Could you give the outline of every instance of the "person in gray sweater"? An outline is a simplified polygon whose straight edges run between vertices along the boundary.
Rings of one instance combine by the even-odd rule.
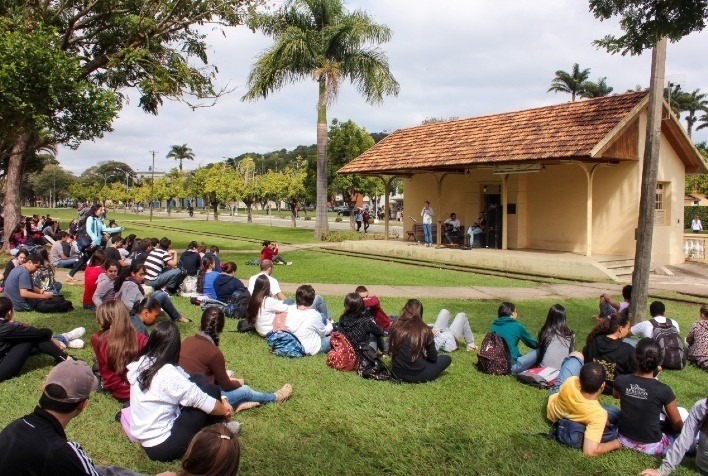
[[[116,291],[115,299],[122,301],[130,311],[132,310],[135,304],[141,301],[145,296],[142,284],[143,284],[145,273],[145,266],[141,263],[132,262],[130,268],[125,268],[119,273],[119,277],[115,281],[114,288]],[[159,290],[155,290],[151,295],[161,306],[171,319],[177,322],[189,322],[189,319],[181,316],[180,312],[176,309],[169,296],[166,292]]]
[[[105,272],[99,275],[96,288],[92,298],[93,303],[97,308],[104,303],[115,299],[115,282],[118,276],[119,266],[118,262],[114,260],[107,260],[104,264]]]

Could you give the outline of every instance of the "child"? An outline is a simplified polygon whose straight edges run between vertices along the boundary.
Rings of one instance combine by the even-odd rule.
[[[692,325],[686,338],[688,346],[688,360],[694,363],[703,370],[708,370],[708,305],[703,305],[700,309],[700,320]]]

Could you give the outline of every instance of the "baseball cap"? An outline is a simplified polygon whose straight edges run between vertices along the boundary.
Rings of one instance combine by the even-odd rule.
[[[92,372],[91,368],[83,361],[75,360],[66,360],[56,365],[50,372],[45,381],[44,394],[47,398],[58,402],[69,403],[76,403],[87,399],[90,395],[92,391],[98,389],[98,381]],[[55,386],[60,387],[64,392],[59,391]]]

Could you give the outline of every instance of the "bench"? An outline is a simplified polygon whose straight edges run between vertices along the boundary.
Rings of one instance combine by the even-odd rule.
[[[413,239],[417,242],[424,242],[423,223],[414,223],[412,230],[407,231],[407,241]],[[460,246],[465,244],[465,232],[466,228],[461,224],[460,231],[460,235],[456,242],[451,245],[446,240],[444,231],[441,231],[441,244],[447,246]],[[437,233],[438,225],[433,224],[432,231],[432,239],[433,243],[437,243]],[[444,224],[445,223],[439,223],[439,227],[444,230]]]

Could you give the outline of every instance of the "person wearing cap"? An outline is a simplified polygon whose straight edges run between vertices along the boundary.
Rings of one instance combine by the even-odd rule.
[[[91,392],[97,388],[98,383],[89,366],[84,361],[66,360],[55,366],[46,378],[38,405],[33,412],[9,424],[0,434],[0,467],[3,474],[18,476],[43,475],[50,476],[138,476],[138,474],[124,468],[95,466],[90,458],[78,443],[67,440],[65,431],[69,423],[86,409]],[[166,476],[174,473],[163,473],[157,476]]]

